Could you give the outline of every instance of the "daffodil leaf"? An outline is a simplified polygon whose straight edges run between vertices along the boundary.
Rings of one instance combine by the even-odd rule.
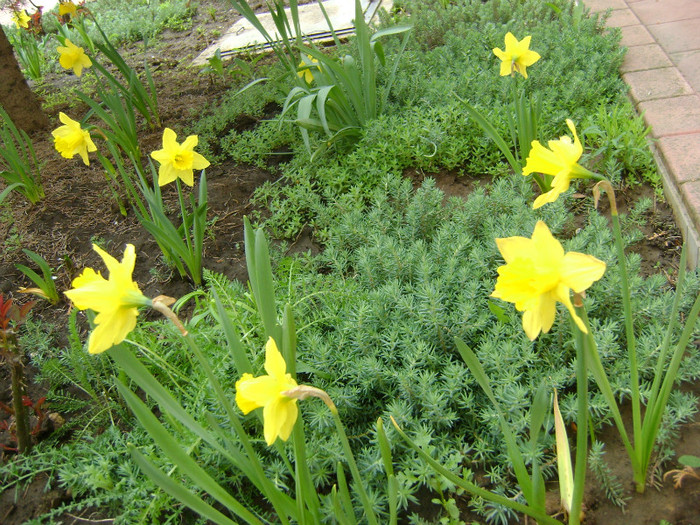
[[[562,416],[559,407],[557,394],[555,389],[553,405],[554,411],[556,446],[557,464],[559,479],[560,495],[562,506],[570,514],[573,497],[574,487],[574,477],[568,438]]]
[[[511,322],[511,318],[505,311],[501,306],[492,301],[488,301],[488,307],[491,312],[495,315],[498,321],[502,323],[507,324]]]

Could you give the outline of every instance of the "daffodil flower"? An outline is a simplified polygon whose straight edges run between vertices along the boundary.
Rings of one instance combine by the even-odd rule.
[[[86,268],[72,283],[72,289],[64,293],[79,310],[91,309],[98,314],[94,320],[96,327],[89,336],[88,351],[92,354],[100,353],[123,341],[135,327],[138,314],[138,306],[151,306],[151,300],[144,296],[137,285],[132,279],[132,275],[135,263],[135,248],[132,244],[127,244],[121,263],[97,246],[93,244],[93,248],[101,257],[109,272],[108,280],[91,268]]]
[[[176,141],[177,135],[171,128],[165,128],[163,135],[163,149],[152,152],[151,157],[160,163],[158,182],[160,186],[167,184],[177,179],[181,179],[187,186],[193,186],[194,182],[193,177],[193,169],[201,170],[207,168],[210,164],[208,160],[194,150],[198,143],[198,137],[195,135],[189,135],[181,145]]]
[[[85,53],[82,47],[74,45],[69,39],[64,39],[65,46],[60,46],[56,48],[60,55],[59,60],[60,65],[65,69],[73,69],[76,76],[80,77],[84,68],[92,67],[92,63],[90,59]]]
[[[518,311],[524,311],[522,323],[526,335],[533,341],[541,332],[547,333],[553,325],[557,301],[564,304],[581,332],[588,333],[585,325],[575,312],[570,296],[570,291],[581,293],[602,277],[606,267],[605,263],[592,256],[575,252],[565,253],[563,247],[553,236],[544,222],[538,220],[532,238],[514,237],[496,239],[497,246],[506,263],[498,269],[498,278],[492,296],[514,304]]]
[[[21,28],[28,29],[29,27],[29,23],[31,19],[27,14],[25,10],[21,10],[17,11],[14,11],[11,18],[15,24],[17,28]]]
[[[493,48],[493,53],[501,60],[500,75],[505,76],[514,74],[517,70],[525,79],[527,75],[526,67],[531,66],[541,58],[537,52],[529,50],[531,36],[526,36],[523,40],[519,41],[512,33],[508,32],[505,37],[505,51],[498,48]]]
[[[298,416],[297,398],[288,397],[285,392],[298,387],[297,383],[286,370],[286,364],[273,338],[269,338],[266,347],[266,357],[264,367],[268,375],[254,377],[246,372],[236,383],[236,402],[243,413],[247,414],[257,408],[263,408],[264,428],[264,435],[267,445],[271,446],[278,437],[285,441],[289,438]]]
[[[579,139],[573,122],[568,118],[566,122],[574,138],[573,143],[569,136],[563,136],[558,140],[553,140],[548,142],[549,149],[542,146],[539,141],[533,141],[529,155],[526,161],[526,165],[523,169],[523,175],[527,176],[532,173],[540,173],[555,176],[551,183],[551,189],[537,198],[532,206],[536,209],[547,203],[554,202],[560,194],[568,190],[571,180],[575,178],[596,178],[595,174],[578,164],[583,148]]]
[[[61,1],[59,4],[59,16],[65,16],[63,15],[75,16],[77,11],[77,7],[72,1],[69,0],[65,1]]]
[[[307,59],[302,59],[298,67],[299,68],[307,67],[306,69],[300,70],[297,74],[300,78],[304,79],[307,84],[311,84],[313,82],[314,78],[313,74],[311,70],[314,68],[320,71],[320,68],[315,64],[318,64],[318,60],[314,58],[310,55],[307,55]]]
[[[52,132],[56,150],[65,158],[72,158],[76,153],[80,155],[85,165],[89,166],[88,152],[95,152],[97,149],[92,140],[88,131],[82,129],[79,122],[73,120],[60,111],[59,118],[64,125],[59,127]]]

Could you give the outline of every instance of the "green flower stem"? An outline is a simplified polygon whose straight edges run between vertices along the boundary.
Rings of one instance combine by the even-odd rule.
[[[301,400],[311,397],[316,397],[322,400],[326,405],[332,414],[335,424],[337,433],[341,441],[345,456],[353,476],[355,483],[355,487],[359,494],[366,516],[368,525],[378,525],[377,519],[363,485],[361,475],[356,463],[343,425],[338,413],[337,407],[326,392],[320,389],[306,385],[300,385],[282,394]]]
[[[517,80],[513,74],[510,79],[510,90],[512,101],[512,109],[515,116],[511,116],[511,123],[512,123],[510,131],[515,153],[515,157],[518,163],[522,166],[525,160],[521,158],[520,151],[520,139],[519,134],[520,128],[519,124],[520,108],[517,86],[516,87]]]
[[[588,339],[572,319],[572,328],[576,345],[576,371],[577,393],[577,426],[576,453],[573,494],[569,519],[569,525],[579,525],[581,518],[581,512],[585,483],[586,467],[588,448],[587,432],[588,428],[588,390],[586,356],[586,347]],[[575,294],[573,303],[577,311],[584,309],[582,298],[579,294]],[[589,334],[591,327],[587,327]]]
[[[585,308],[577,309],[577,314],[583,321],[588,331],[585,336],[586,340],[585,346],[587,367],[593,376],[601,393],[605,398],[618,431],[628,454],[633,464],[634,470],[635,453],[626,430],[612,389],[601,361],[594,338],[591,331],[590,325]]]
[[[31,448],[31,441],[27,411],[23,403],[23,380],[24,376],[23,371],[24,367],[19,353],[14,352],[10,352],[9,360],[11,367],[11,385],[13,409],[15,417],[16,433],[19,453],[28,453]]]
[[[636,340],[634,332],[630,295],[629,283],[624,246],[614,192],[612,185],[607,179],[599,182],[597,186],[605,190],[609,200],[611,216],[619,269],[627,345],[628,358],[630,369],[630,385],[633,421],[633,434],[635,446],[632,462],[635,469],[635,479],[640,473],[636,470],[641,464],[641,448],[638,444],[643,440],[642,433],[642,426],[639,377],[636,350]],[[638,483],[637,492],[643,492],[643,484],[641,491]]]
[[[367,522],[371,525],[379,525],[364,487],[360,473],[353,456],[349,442],[335,404],[328,397],[327,405],[333,416],[337,432],[342,444],[345,454],[347,460],[355,482],[355,487],[359,494],[366,514]]]
[[[188,213],[187,212],[184,200],[180,179],[179,177],[175,180],[176,184],[181,215],[183,222],[183,227],[185,240],[189,253],[192,254],[192,247],[190,237],[190,226],[191,226]]]
[[[661,351],[658,359],[651,390],[648,401],[648,406],[655,405],[663,375],[663,369],[670,346],[670,342],[675,328],[680,304],[681,292],[685,280],[687,257],[687,245],[683,243],[679,266],[679,272],[676,281],[676,291],[670,315],[668,328],[661,346]]]

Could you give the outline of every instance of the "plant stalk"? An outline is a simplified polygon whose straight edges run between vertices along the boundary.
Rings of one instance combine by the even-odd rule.
[[[11,386],[13,407],[15,419],[17,441],[18,445],[18,452],[23,454],[29,452],[31,448],[31,438],[29,428],[28,414],[23,403],[24,382],[23,365],[20,354],[14,352],[10,352],[9,362],[11,367]]]

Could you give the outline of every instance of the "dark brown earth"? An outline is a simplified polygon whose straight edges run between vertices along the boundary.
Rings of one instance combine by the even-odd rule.
[[[25,262],[22,247],[40,253],[56,270],[58,290],[68,289],[73,278],[86,266],[101,267],[102,263],[90,246],[96,240],[113,255],[120,257],[126,243],[134,244],[138,255],[134,277],[146,295],[152,297],[162,294],[179,297],[192,290],[191,283],[172,272],[162,260],[159,248],[131,214],[123,217],[106,187],[101,166],[95,161],[87,168],[77,157],[68,161],[57,154],[48,131],[32,136],[40,159],[45,164],[42,171],[47,197],[34,207],[15,194],[0,218],[0,237],[3,255],[0,261],[0,292],[21,302],[26,299],[15,292],[19,287],[31,285],[13,265]],[[193,57],[210,43],[207,36],[230,26],[237,17],[223,0],[201,0],[193,29],[184,33],[165,32],[149,59],[158,91],[162,122],[176,131],[180,140],[192,118],[215,106],[227,88],[224,82],[211,80],[189,65]],[[249,201],[256,187],[279,176],[275,172],[252,167],[225,163],[208,168],[210,235],[205,242],[205,267],[233,278],[245,280],[246,274],[242,244],[242,219],[253,210]],[[625,513],[608,501],[589,475],[586,523],[590,525],[657,525],[663,519],[674,525],[700,525],[700,481],[688,478],[677,490],[670,479],[640,496],[635,494],[631,485],[626,487],[629,500]],[[672,284],[677,268],[682,239],[667,203],[656,200],[643,225],[644,238],[631,248],[642,256],[644,272],[664,271]],[[62,490],[45,491],[47,479],[39,475],[32,483],[0,493],[0,525],[18,525],[71,499],[71,495]],[[476,184],[488,184],[488,180],[459,177],[454,173],[430,174],[447,196],[466,196]],[[612,430],[603,434],[610,468],[622,480],[631,478],[624,450]],[[680,429],[676,453],[700,455],[700,425],[691,421]],[[64,302],[55,307],[39,303],[33,313],[58,327],[64,326],[69,307]],[[641,197],[654,197],[654,191],[646,186],[634,186],[618,191],[623,211]],[[78,516],[64,515],[64,523],[109,523],[110,519],[97,509],[87,509]],[[141,136],[143,152],[160,149],[162,130],[149,130],[144,126]],[[63,106],[52,106],[47,112],[52,125],[58,126],[58,111],[79,115],[84,110]],[[70,73],[49,76],[46,83],[58,89],[77,80]],[[9,377],[3,366],[0,372],[0,401],[9,404]],[[35,401],[45,394],[47,387],[31,382],[32,371],[28,368],[28,394]],[[593,203],[582,195],[575,212],[583,219]],[[142,59],[137,45],[126,47],[124,54],[136,63]],[[425,174],[410,170],[405,174],[417,185],[425,178]],[[421,512],[426,516],[437,516],[428,496]],[[166,201],[175,202],[174,190],[165,187]],[[256,125],[251,116],[241,116],[241,125]],[[315,245],[306,237],[300,244],[303,251]],[[658,468],[660,474],[679,465],[667,464]],[[461,518],[468,523],[478,518],[465,513]],[[0,443],[9,444],[9,437],[0,432]],[[13,455],[6,452],[1,461],[13,461]],[[57,329],[55,336],[59,343],[65,336]],[[210,7],[217,9],[215,19],[210,14]],[[7,414],[0,412],[0,421],[7,420]],[[700,395],[697,384],[693,390]]]

